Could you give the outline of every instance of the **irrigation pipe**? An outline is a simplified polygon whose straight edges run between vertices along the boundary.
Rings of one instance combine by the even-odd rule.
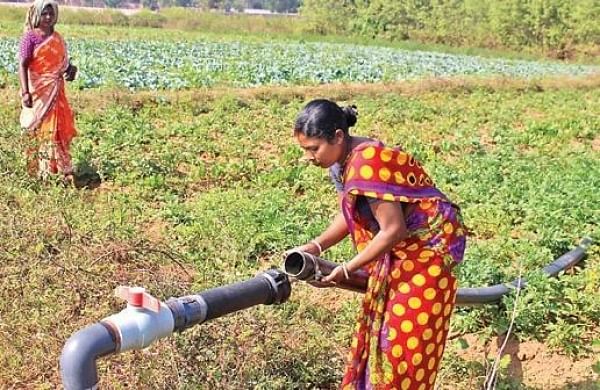
[[[306,281],[318,281],[321,277],[329,274],[338,264],[301,251],[291,251],[286,254],[283,264],[284,272],[296,279]],[[524,278],[520,277],[511,282],[502,283],[487,287],[463,288],[458,289],[456,304],[464,306],[473,306],[498,302],[511,291],[518,287],[523,288],[527,283]],[[557,276],[561,272],[574,266],[585,257],[587,249],[592,243],[592,238],[586,237],[580,241],[579,245],[561,256],[543,268],[542,272],[549,277]],[[365,292],[369,275],[362,270],[351,273],[350,278],[344,282],[337,285],[337,287],[359,292]]]

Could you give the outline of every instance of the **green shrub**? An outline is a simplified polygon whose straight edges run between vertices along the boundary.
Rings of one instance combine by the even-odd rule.
[[[141,27],[162,28],[167,21],[167,17],[155,12],[143,10],[130,16],[129,17],[129,25],[132,27]]]

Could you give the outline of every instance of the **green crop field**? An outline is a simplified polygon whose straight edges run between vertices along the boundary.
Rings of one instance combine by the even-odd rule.
[[[262,41],[156,40],[141,45],[128,40],[107,41],[90,26],[86,37],[69,40],[82,75],[68,90],[79,132],[72,149],[78,173],[78,189],[28,178],[23,155],[27,144],[18,127],[19,104],[14,59],[17,36],[0,38],[2,73],[0,125],[0,388],[56,388],[60,383],[58,359],[63,343],[75,331],[124,307],[111,293],[117,285],[142,285],[162,300],[249,278],[272,266],[280,266],[282,252],[315,237],[336,212],[335,193],[325,171],[299,163],[301,153],[290,132],[296,113],[311,98],[326,97],[358,105],[360,115],[355,134],[377,137],[413,152],[433,176],[438,186],[460,205],[471,234],[464,263],[457,270],[461,286],[482,286],[510,280],[522,272],[530,281],[520,297],[514,331],[519,341],[538,340],[554,352],[590,363],[583,376],[566,382],[561,389],[594,388],[597,379],[600,306],[600,80],[597,67],[549,62],[535,63],[332,43],[287,44]],[[334,389],[338,384],[361,296],[344,291],[317,289],[296,283],[290,301],[280,306],[256,307],[206,323],[139,351],[99,360],[101,388],[254,389]],[[515,300],[511,295],[496,305],[457,309],[441,374],[443,389],[474,389],[481,385],[491,362],[482,356],[470,359],[461,354],[467,333],[487,342],[507,329]],[[538,269],[579,243],[584,235],[595,239],[584,264],[554,280],[542,277]],[[539,388],[511,375],[504,363],[497,389]],[[353,255],[349,242],[327,252],[328,259],[340,261]],[[358,64],[347,53],[373,60]],[[217,66],[212,71],[207,71],[210,58]],[[264,75],[255,72],[263,63]]]
[[[140,42],[136,40],[107,41],[95,39],[70,39],[69,44],[71,58],[83,69],[73,86],[83,89],[109,85],[135,89],[177,89],[218,85],[229,85],[242,87],[280,84],[313,84],[339,82],[386,82],[431,77],[448,77],[466,75],[483,77],[496,76],[530,78],[554,75],[581,76],[600,72],[600,66],[564,65],[558,63],[493,59],[470,56],[343,44],[311,43],[271,43],[158,41]],[[0,63],[9,75],[17,71],[14,56],[18,40],[0,38]]]

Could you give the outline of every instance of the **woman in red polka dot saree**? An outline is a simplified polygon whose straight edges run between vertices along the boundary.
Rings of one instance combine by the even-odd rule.
[[[341,389],[404,389],[424,390],[433,389],[443,352],[458,284],[451,269],[462,260],[465,248],[466,234],[458,208],[436,187],[419,162],[400,148],[387,147],[378,141],[349,135],[348,128],[356,123],[356,111],[351,107],[342,108],[329,100],[314,100],[307,105],[297,118],[294,134],[309,161],[329,170],[340,200],[341,212],[321,235],[298,249],[317,255],[349,234],[357,251],[355,258],[334,269],[322,282],[334,284],[348,277],[349,272],[368,272],[368,285],[356,326]]]

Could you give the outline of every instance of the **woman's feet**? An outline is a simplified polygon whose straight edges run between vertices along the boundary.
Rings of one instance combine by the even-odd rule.
[[[75,187],[75,178],[73,174],[71,173],[67,173],[69,174],[64,174],[63,179],[63,184],[67,187]]]

